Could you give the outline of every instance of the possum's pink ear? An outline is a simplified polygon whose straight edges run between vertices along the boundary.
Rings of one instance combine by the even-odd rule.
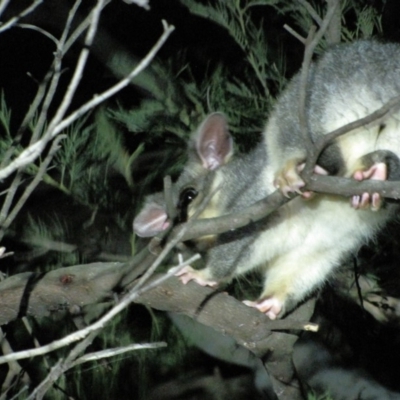
[[[135,218],[133,222],[133,229],[136,234],[141,237],[152,237],[163,231],[169,227],[170,223],[167,219],[167,214],[164,208],[158,204],[154,202],[148,202],[143,208],[140,212]]]
[[[202,162],[203,167],[210,170],[213,170],[228,162],[233,152],[233,142],[228,129],[228,125],[225,116],[221,113],[212,113],[203,121],[198,130],[196,140],[196,150]]]

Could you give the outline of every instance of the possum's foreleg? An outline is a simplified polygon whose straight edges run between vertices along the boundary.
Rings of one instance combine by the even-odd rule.
[[[300,174],[303,170],[305,166],[305,162],[300,159],[294,158],[289,160],[281,170],[279,170],[275,176],[274,182],[274,186],[282,192],[286,196],[284,197],[289,197],[289,194],[294,192],[300,194],[303,198],[307,199],[312,197],[312,192],[308,191],[303,191],[302,189],[305,185],[305,181],[301,178]],[[328,173],[325,169],[318,165],[315,165],[314,170],[314,174],[324,175],[328,175]]]

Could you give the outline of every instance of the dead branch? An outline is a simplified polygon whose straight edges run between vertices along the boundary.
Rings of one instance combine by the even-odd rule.
[[[20,317],[27,315],[39,317],[48,316],[56,316],[76,307],[80,310],[83,306],[113,299],[113,290],[117,287],[127,268],[123,263],[94,263],[57,269],[46,273],[23,273],[14,275],[0,282],[0,326]]]
[[[372,127],[381,124],[394,113],[400,109],[400,95],[393,98],[385,104],[380,108],[367,116],[347,124],[339,128],[334,131],[320,137],[318,139],[315,143],[315,148],[311,162],[316,162],[316,161],[323,149],[335,139],[338,137],[358,128],[365,126]]]
[[[16,204],[3,223],[0,232],[7,229],[11,224],[29,197],[42,179],[48,168],[55,154],[59,148],[60,141],[64,139],[66,135],[61,135],[54,140],[48,153],[45,159],[41,164],[34,178],[31,182],[26,188]]]
[[[191,222],[191,226],[187,228],[186,232],[182,237],[183,241],[194,239],[203,236],[211,234],[219,234],[230,230],[237,229],[250,223],[266,217],[290,200],[282,195],[280,191],[275,191],[272,194],[237,213],[233,214],[228,214],[217,218],[203,219]],[[360,195],[365,192],[372,193],[380,193],[383,197],[393,199],[400,199],[400,182],[394,181],[375,181],[370,180],[360,181],[355,181],[354,179],[332,176],[323,176],[314,174],[305,179],[306,183],[304,190],[309,190],[323,194],[330,194],[347,197],[349,198],[354,195]],[[157,237],[152,243],[153,248],[160,241]],[[173,229],[179,230],[183,228],[186,224],[182,224]]]
[[[166,342],[160,342],[141,344],[133,344],[128,346],[96,352],[97,353],[90,353],[80,357],[79,356],[91,343],[93,340],[95,335],[93,334],[87,337],[83,342],[79,343],[73,351],[71,351],[67,358],[63,361],[60,360],[51,370],[44,380],[35,388],[27,399],[28,400],[38,400],[43,398],[46,393],[57,380],[66,372],[77,365],[87,362],[111,357],[131,351],[134,351],[146,349],[156,349],[162,347],[166,347]]]
[[[322,19],[318,14],[316,11],[308,1],[304,0],[298,0],[298,1],[307,11],[317,24],[319,26],[323,25],[322,24]]]
[[[340,42],[341,38],[341,25],[342,11],[340,6],[341,2],[340,0],[326,0],[328,7],[334,9],[334,11],[329,25],[327,31],[325,35],[327,42],[330,45],[335,44]]]
[[[259,357],[265,355],[270,349],[269,344],[273,331],[280,330],[317,330],[317,325],[307,322],[311,315],[304,319],[304,315],[299,316],[310,303],[306,304],[282,320],[271,320],[257,310],[245,305],[233,297],[224,292],[201,286],[193,282],[183,285],[177,278],[173,277],[137,298],[135,302],[160,310],[186,314],[201,323],[232,337],[240,344],[247,348]],[[159,275],[154,275],[150,281],[158,279]]]
[[[5,298],[0,307],[0,315],[4,311],[4,323],[11,319],[28,314],[36,316],[53,315],[57,312],[80,310],[82,306],[112,299],[113,290],[118,287],[124,273],[131,268],[130,264],[109,263],[105,264],[94,263],[84,266],[76,266],[52,271],[46,274],[39,274],[25,273],[12,276],[0,283],[0,299]],[[175,274],[177,270],[173,268],[170,272],[145,285],[143,279],[110,310],[96,322],[82,329],[44,346],[34,349],[22,351],[0,357],[0,364],[11,361],[45,354],[85,338],[101,329],[113,318],[143,293],[161,284]],[[197,255],[179,264],[176,268],[181,268],[195,261],[198,257]],[[96,274],[96,265],[101,272]],[[119,267],[118,274],[113,270]],[[155,267],[151,265],[150,270]]]
[[[18,21],[32,12],[42,3],[43,3],[43,0],[34,0],[31,5],[19,13],[18,15],[11,18],[6,22],[2,23],[0,23],[0,33],[4,32],[5,30],[9,29],[19,22]],[[9,3],[9,0],[3,0],[0,4],[0,17]]]
[[[152,342],[154,343],[136,344],[132,344],[128,346],[121,347],[108,349],[92,353],[85,354],[85,355],[77,359],[72,365],[75,366],[86,362],[98,360],[105,358],[109,358],[118,355],[133,351],[144,349],[154,349],[167,346],[167,342]]]
[[[61,72],[62,55],[66,53],[62,50],[68,34],[73,19],[80,4],[80,0],[77,0],[69,12],[67,21],[64,27],[60,41],[56,41],[57,50],[51,67],[38,89],[35,97],[20,127],[14,140],[15,144],[19,144],[21,141],[26,128],[31,121],[38,110],[43,98],[44,98],[43,104],[40,111],[38,119],[31,137],[29,143],[31,145],[36,142],[41,135],[47,119],[50,105],[53,100],[58,85]],[[10,209],[15,197],[16,191],[21,182],[22,176],[22,171],[18,170],[13,180],[2,207],[0,214],[0,240],[1,240],[7,228],[15,218],[19,210],[24,204],[28,198],[28,194],[34,190],[40,181],[41,176],[45,174],[46,168],[42,168],[45,164],[49,164],[53,156],[51,155],[38,171],[35,178],[18,201],[17,204],[10,213]],[[6,166],[15,151],[14,145],[6,153],[4,158],[1,163],[0,170]],[[49,154],[54,153],[54,149],[52,145],[52,149]],[[50,81],[49,88],[47,86]],[[51,34],[50,36],[55,39]]]
[[[207,326],[211,327],[224,335],[230,336],[240,345],[246,348],[258,357],[265,359],[265,365],[272,379],[274,388],[280,399],[299,399],[299,390],[291,361],[292,348],[298,337],[295,333],[281,332],[287,330],[293,331],[306,330],[314,331],[318,330],[318,325],[303,321],[309,321],[313,312],[315,299],[310,299],[282,320],[271,320],[257,310],[250,308],[226,293],[201,286],[193,282],[184,285],[176,278],[172,278],[159,285],[141,296],[134,301],[159,310],[185,314]],[[151,279],[158,279],[154,275]]]
[[[307,154],[312,153],[312,143],[310,135],[307,128],[306,108],[307,86],[309,74],[309,70],[314,52],[317,45],[327,30],[331,23],[331,20],[339,5],[339,0],[334,0],[334,2],[328,3],[328,9],[326,14],[320,25],[320,29],[315,33],[315,27],[311,27],[308,34],[305,44],[305,48],[300,76],[299,105],[299,120],[303,139],[307,150]]]

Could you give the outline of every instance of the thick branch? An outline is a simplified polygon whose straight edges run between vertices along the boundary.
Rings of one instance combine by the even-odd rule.
[[[206,325],[234,338],[240,344],[247,348],[258,356],[264,356],[270,349],[270,337],[274,330],[317,330],[317,325],[307,322],[311,316],[312,310],[308,309],[309,303],[305,304],[286,318],[282,320],[271,320],[258,310],[251,308],[224,292],[201,286],[193,282],[183,285],[177,278],[173,277],[149,291],[141,295],[135,302],[149,306],[156,309],[178,313],[183,313]],[[305,313],[305,309],[309,310],[309,314]],[[157,275],[151,279],[158,279]]]
[[[40,317],[55,315],[59,313],[108,300],[113,299],[113,292],[126,272],[126,267],[120,263],[94,263],[63,268],[40,274],[36,273],[24,273],[11,276],[0,283],[0,326],[25,315]]]

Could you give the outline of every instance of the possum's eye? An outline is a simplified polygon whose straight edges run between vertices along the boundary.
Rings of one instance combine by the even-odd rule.
[[[188,207],[191,202],[196,198],[198,194],[197,190],[191,187],[184,189],[180,195],[178,203],[179,216],[178,217],[179,222],[183,222],[187,221],[188,215]]]

